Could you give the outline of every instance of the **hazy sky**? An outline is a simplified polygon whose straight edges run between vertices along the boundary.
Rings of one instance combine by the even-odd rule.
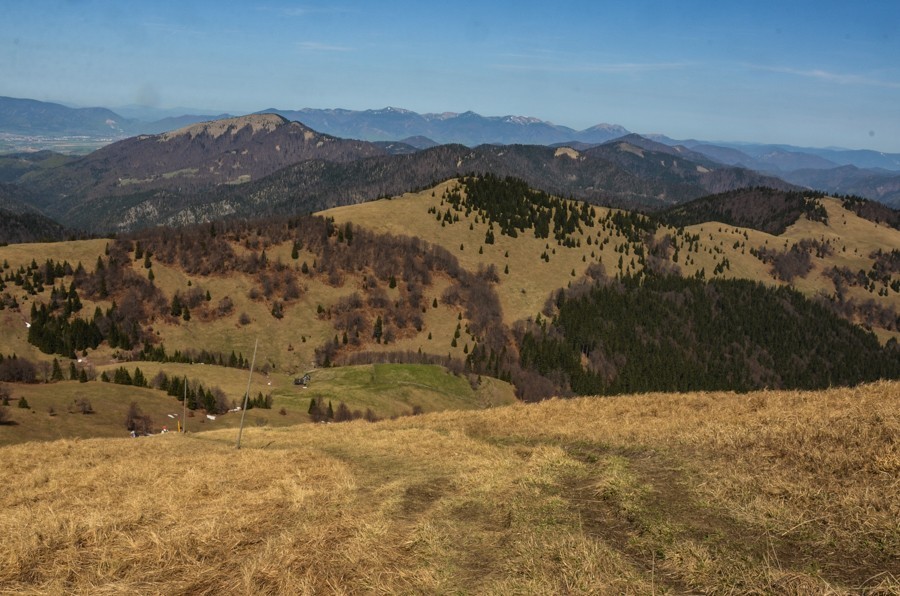
[[[620,124],[637,133],[661,132],[675,138],[777,142],[814,146],[838,146],[900,152],[900,0],[858,2],[779,0],[620,2],[529,2],[402,2],[175,1],[3,0],[0,6],[0,95],[110,107],[137,103],[161,107],[185,106],[218,112],[244,113],[268,108],[299,109],[303,107],[365,109],[395,106],[422,112],[474,111],[487,116],[512,115],[532,116],[580,129],[603,122]]]

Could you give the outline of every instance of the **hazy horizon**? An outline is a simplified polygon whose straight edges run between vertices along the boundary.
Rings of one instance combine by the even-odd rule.
[[[154,108],[187,106],[213,113],[243,114],[266,109],[379,109],[390,106],[426,113],[474,111],[484,116],[528,116],[580,130],[602,123],[617,124],[637,133],[658,133],[677,139],[783,144],[900,152],[900,64],[900,3],[855,7],[839,2],[761,2],[739,6],[686,3],[637,2],[622,6],[575,1],[562,8],[533,2],[457,3],[452,12],[412,2],[309,4],[279,1],[223,6],[210,0],[127,5],[101,0],[37,1],[7,6],[0,28],[0,94],[82,106],[122,107],[136,104]]]

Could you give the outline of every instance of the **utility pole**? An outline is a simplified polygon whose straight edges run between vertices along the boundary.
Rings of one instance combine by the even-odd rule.
[[[249,398],[249,394],[253,370],[254,368],[258,344],[258,337],[255,343],[253,356],[251,362],[250,373],[248,377],[248,382],[242,409],[241,420],[236,445],[236,449],[241,449],[241,438],[244,422],[245,413],[246,411]]]

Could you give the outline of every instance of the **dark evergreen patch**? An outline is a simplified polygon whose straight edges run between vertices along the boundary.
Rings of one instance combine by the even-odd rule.
[[[709,282],[673,277],[626,277],[617,282],[558,293],[552,308],[552,318],[518,328],[521,366],[554,381],[558,388],[580,394],[614,394],[645,391],[748,390],[759,388],[822,388],[834,385],[852,385],[881,378],[900,378],[900,353],[894,343],[882,349],[874,335],[834,315],[828,309],[787,288],[770,288],[747,280],[713,280]]]
[[[73,232],[49,218],[38,213],[30,212],[17,213],[0,207],[0,244],[7,244],[37,242],[48,242],[57,241],[76,236]]]
[[[168,376],[161,371],[148,383],[153,387],[163,391],[182,402],[186,399],[185,407],[191,410],[195,410],[199,407],[210,413],[221,414],[229,411],[230,405],[224,392],[218,387],[204,387],[202,383],[195,381],[188,381],[185,377],[177,376]],[[272,400],[270,395],[263,399],[260,394],[260,402],[251,399],[247,409],[256,405],[260,407],[271,407]]]
[[[493,224],[497,225],[501,234],[513,237],[532,229],[536,238],[548,238],[551,233],[558,242],[565,243],[571,240],[569,236],[594,224],[596,210],[586,203],[577,203],[551,196],[542,191],[532,189],[522,180],[508,176],[504,178],[488,174],[481,176],[470,176],[463,179],[464,194],[456,190],[448,191],[443,198],[456,211],[464,211],[468,217],[474,210],[481,219],[486,219],[491,225],[485,240],[486,244],[494,244]],[[451,216],[449,207],[442,220],[451,223],[458,220],[458,216]]]
[[[815,199],[824,197],[824,193],[813,191],[787,191],[764,187],[753,187],[733,190],[700,198],[659,212],[656,216],[660,221],[675,227],[680,227],[709,222],[718,222],[734,226],[755,229],[775,235],[781,234],[802,215],[818,221],[827,221],[827,212]]]

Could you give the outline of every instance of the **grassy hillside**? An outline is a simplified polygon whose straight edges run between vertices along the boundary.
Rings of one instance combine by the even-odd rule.
[[[373,424],[310,425],[245,431],[243,449],[235,452],[233,431],[142,438],[75,440],[1,447],[0,533],[6,546],[0,559],[0,592],[184,592],[195,593],[481,593],[485,594],[754,593],[896,593],[900,588],[897,478],[900,474],[900,384],[883,382],[851,389],[804,392],[658,394],[545,402],[476,412],[442,413]]]
[[[113,320],[132,342],[111,347],[107,331],[104,342],[74,349],[95,368],[142,356],[131,349],[144,340],[164,345],[168,353],[204,350],[227,357],[232,351],[249,360],[256,338],[260,338],[259,368],[291,376],[308,370],[316,363],[370,363],[389,353],[423,354],[422,360],[394,358],[398,361],[461,363],[477,348],[498,353],[512,344],[511,328],[545,310],[552,293],[580,282],[637,275],[646,270],[702,278],[746,278],[774,286],[791,285],[810,298],[826,302],[838,315],[875,331],[882,343],[900,337],[900,230],[860,216],[837,199],[810,197],[784,224],[780,235],[713,221],[672,228],[644,216],[534,195],[545,206],[510,205],[524,209],[515,238],[508,234],[507,215],[484,200],[468,202],[468,181],[450,180],[425,191],[322,213],[333,220],[303,218],[224,222],[169,231],[146,231],[117,239],[0,247],[3,270],[0,285],[0,353],[39,361],[39,379],[47,376],[52,358],[27,341],[32,304],[50,304],[52,286],[34,281],[46,259],[84,266],[84,272],[63,274],[52,282],[70,289],[75,282],[84,308],[77,315],[87,321],[118,306],[118,314],[101,316],[97,328],[108,330]],[[529,219],[554,221],[546,238],[537,237]],[[503,376],[505,365],[475,369],[481,373]],[[44,348],[58,353],[66,370],[71,349]],[[190,318],[175,308],[176,298],[190,306]],[[56,329],[41,322],[43,339],[53,338]],[[568,218],[567,229],[554,227],[561,212]],[[106,273],[95,270],[102,259]]]
[[[260,393],[273,396],[273,408],[247,410],[245,424],[251,427],[268,426],[273,427],[310,423],[308,412],[311,398],[320,399],[336,408],[343,401],[351,411],[369,409],[379,418],[408,415],[415,411],[428,412],[487,408],[515,403],[515,396],[511,385],[485,377],[474,389],[465,377],[452,375],[440,366],[377,364],[312,370],[308,387],[293,385],[293,377],[276,373],[254,373],[250,390],[251,398]],[[5,408],[8,424],[0,426],[0,445],[37,441],[128,436],[124,421],[130,405],[133,401],[152,420],[152,432],[158,432],[165,426],[174,431],[182,417],[182,402],[163,391],[96,381],[85,383],[65,381],[48,384],[2,384],[11,394],[10,406]],[[232,407],[240,404],[247,387],[248,371],[224,367],[173,363],[135,362],[122,365],[132,374],[137,366],[149,381],[161,371],[170,377],[184,377],[205,387],[221,389]],[[190,433],[237,427],[241,418],[238,411],[207,418],[202,408],[194,412],[187,410],[187,428]],[[96,367],[96,374],[105,372],[112,378],[117,364]],[[89,400],[93,412],[85,415],[76,403],[80,400]],[[17,407],[22,397],[28,402],[28,410]]]
[[[489,224],[474,214],[458,213],[460,220],[443,226],[429,210],[443,209],[441,195],[456,184],[452,181],[423,192],[324,212],[339,224],[349,221],[376,231],[422,237],[448,249],[466,270],[494,264],[500,276],[496,288],[507,324],[538,314],[553,291],[583,277],[590,265],[602,264],[607,275],[631,273],[643,268],[634,252],[642,244],[624,237],[620,228],[599,224],[611,211],[596,207],[598,223],[572,235],[581,245],[569,248],[526,232],[515,238],[496,233],[494,245],[484,243]],[[153,328],[168,348],[202,347],[227,353],[234,349],[249,355],[255,336],[267,337],[265,359],[281,370],[304,370],[314,358],[313,349],[335,334],[331,322],[318,316],[318,305],[327,307],[364,286],[363,273],[345,272],[341,284],[334,286],[321,276],[304,279],[305,290],[297,301],[286,305],[283,320],[271,317],[272,301],[250,299],[248,295],[257,282],[239,273],[206,276],[186,274],[181,267],[153,261],[154,282],[168,297],[196,286],[210,292],[213,306],[226,296],[235,304],[229,315],[211,320],[159,321]],[[690,225],[681,235],[676,228],[660,227],[655,234],[656,239],[671,238],[666,261],[687,277],[703,271],[706,277],[747,278],[774,284],[786,283],[749,250],[761,247],[782,251],[803,240],[829,241],[832,253],[811,258],[811,271],[790,281],[807,296],[835,293],[835,284],[826,273],[833,267],[870,271],[874,262],[870,254],[876,250],[900,249],[900,231],[856,216],[831,198],[818,200],[828,215],[827,223],[801,218],[780,235],[713,222]],[[14,268],[30,263],[35,256],[74,263],[82,262],[89,271],[110,241],[0,246],[0,258]],[[399,337],[392,348],[460,356],[468,337],[455,348],[450,345],[458,310],[441,308],[425,310],[423,331]],[[843,295],[860,303],[870,300],[885,307],[900,309],[900,293],[889,291],[883,296],[872,289],[850,285]],[[314,262],[317,256],[305,250],[293,261],[290,242],[281,242],[266,248],[271,262],[280,261],[292,267]],[[440,297],[447,284],[439,275],[425,295],[426,302]],[[883,340],[900,335],[896,330],[884,329],[876,321],[871,325]],[[0,345],[0,352],[24,353],[21,344]],[[144,277],[148,272],[138,260],[132,269]],[[28,296],[7,287],[24,305]],[[246,314],[251,323],[239,324],[240,314]],[[235,251],[247,250],[233,244]]]
[[[579,244],[569,248],[554,241],[535,238],[530,229],[513,238],[496,232],[494,245],[484,243],[490,224],[476,213],[456,212],[460,220],[449,224],[438,220],[432,211],[444,212],[449,208],[442,196],[458,184],[452,180],[433,189],[355,206],[341,207],[321,212],[341,224],[349,222],[380,232],[419,236],[446,248],[469,270],[494,264],[501,273],[496,287],[507,323],[536,316],[552,292],[585,276],[590,265],[602,265],[607,276],[634,273],[645,268],[636,252],[647,245],[646,240],[628,237],[628,228],[601,220],[618,212],[596,206],[596,223],[568,236]],[[711,220],[678,228],[659,224],[652,237],[661,258],[656,265],[687,276],[751,279],[772,285],[791,285],[809,297],[834,295],[837,289],[829,271],[835,267],[855,272],[871,272],[875,263],[872,252],[900,250],[900,230],[856,215],[834,198],[811,198],[786,219],[775,213],[780,235]],[[764,262],[752,253],[760,248],[782,253],[803,242],[815,241],[829,246],[819,254],[811,250],[809,271],[788,280],[780,278],[771,263]],[[853,285],[841,288],[844,299],[859,304],[868,302],[900,312],[900,293],[887,286],[900,278],[895,272],[886,282],[871,283],[869,288]],[[862,314],[850,314],[850,319],[873,328],[883,342],[892,337],[900,339],[900,332]],[[697,205],[710,214],[715,210],[701,200]],[[802,210],[815,211],[815,219],[809,219]],[[741,197],[738,191],[725,198]],[[773,190],[777,198],[784,194]]]

